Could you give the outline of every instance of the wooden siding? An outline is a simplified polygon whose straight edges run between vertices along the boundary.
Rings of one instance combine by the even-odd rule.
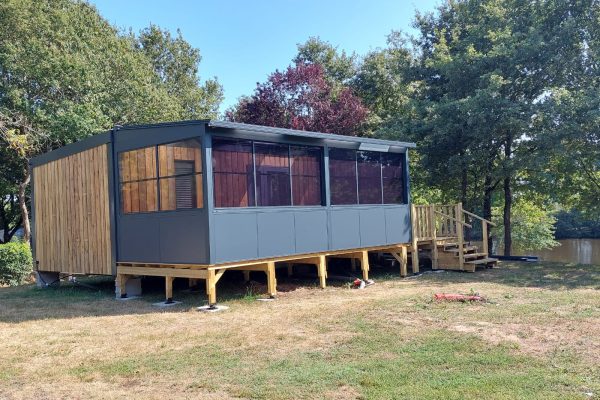
[[[41,271],[51,271],[67,273],[98,274],[111,275],[112,269],[109,200],[107,146],[106,144],[35,167],[33,172],[35,225],[34,235],[36,258],[39,262],[37,269]]]

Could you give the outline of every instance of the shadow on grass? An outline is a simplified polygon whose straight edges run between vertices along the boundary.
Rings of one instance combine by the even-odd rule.
[[[497,268],[489,269],[479,269],[474,273],[469,273],[457,271],[448,271],[444,273],[425,274],[418,279],[437,284],[471,282],[476,281],[482,283],[486,282],[517,287],[529,287],[553,290],[563,290],[583,288],[600,289],[600,266],[594,265],[569,264],[550,262],[535,262],[531,263],[521,262],[503,262]]]
[[[0,322],[15,323],[32,320],[70,318],[93,316],[137,315],[155,313],[173,313],[188,312],[206,303],[206,295],[202,281],[198,291],[188,291],[187,279],[176,279],[174,283],[174,299],[183,303],[167,308],[161,308],[152,305],[164,300],[164,279],[152,277],[143,279],[143,297],[120,302],[114,298],[114,281],[112,277],[87,277],[79,279],[83,285],[64,283],[61,287],[40,289],[31,284],[13,288],[0,288]],[[440,273],[426,273],[413,280],[417,285],[419,281],[441,285],[466,282],[493,283],[519,287],[533,287],[555,290],[583,288],[600,288],[600,266],[562,264],[545,262],[533,263],[506,262],[496,269],[479,269],[474,273],[449,271]],[[240,271],[228,271],[218,283],[217,293],[219,303],[253,302],[266,292],[266,278],[263,272],[253,272],[249,283],[244,282]],[[298,268],[298,273],[288,278],[285,269],[277,269],[278,291],[287,292],[303,287],[316,288],[319,283],[313,268]],[[349,288],[353,279],[361,276],[360,270],[351,273],[349,266],[333,261],[329,268],[328,286]],[[383,267],[373,262],[370,275],[376,281],[400,280],[397,268],[390,266]]]
[[[32,284],[9,288],[0,288],[0,322],[15,323],[32,320],[72,318],[91,316],[101,316],[138,315],[156,313],[176,313],[193,311],[196,307],[208,304],[203,280],[198,287],[195,291],[188,288],[188,279],[174,279],[174,300],[182,303],[167,307],[158,307],[152,304],[164,301],[164,279],[160,277],[146,277],[142,279],[142,296],[124,301],[115,299],[114,278],[109,276],[78,278],[78,283],[62,282],[58,287],[39,288]],[[254,303],[258,298],[262,298],[267,290],[266,275],[261,272],[252,272],[250,282],[243,282],[243,274],[239,271],[228,271],[219,282],[217,288],[217,299],[220,304],[240,302]],[[288,278],[285,269],[277,269],[278,291],[282,293],[302,288],[318,288],[318,278],[309,268]],[[348,287],[353,279],[351,274],[346,273],[346,280],[334,279],[328,280],[328,286]]]

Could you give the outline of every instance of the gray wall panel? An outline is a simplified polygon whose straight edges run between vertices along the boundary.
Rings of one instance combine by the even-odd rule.
[[[207,234],[206,219],[201,211],[192,211],[180,212],[167,213],[160,215],[160,257],[162,263],[195,263],[204,264],[209,262],[208,257],[207,245],[208,241]]]
[[[160,239],[159,224],[157,220],[152,218],[148,218],[148,214],[140,214],[136,215],[128,215],[120,218],[118,226],[118,253],[120,262],[160,262]]]
[[[361,246],[376,246],[386,244],[386,231],[385,229],[386,225],[384,208],[380,207],[375,207],[373,208],[362,209],[359,211],[360,225],[360,230]]]
[[[296,253],[308,253],[328,250],[328,235],[327,212],[324,210],[312,210],[308,211],[299,211],[294,213],[295,221],[295,231]]]
[[[212,232],[213,236],[215,252],[213,262],[216,263],[223,262],[254,259],[258,257],[257,218],[256,213],[221,213],[219,212],[214,214],[211,221],[214,225]]]
[[[353,208],[335,209],[331,209],[330,214],[331,243],[330,248],[333,250],[355,248],[361,247],[360,241],[359,210]]]
[[[294,211],[282,211],[268,212],[259,212],[257,215],[258,254],[260,258],[287,255],[296,253],[295,247],[294,226]]]
[[[399,206],[399,207],[387,208],[386,207],[385,212],[387,243],[409,243],[411,238],[410,235],[411,225],[409,207],[408,205]]]

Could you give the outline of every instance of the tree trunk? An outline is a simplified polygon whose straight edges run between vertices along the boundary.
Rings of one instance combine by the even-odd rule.
[[[19,206],[21,211],[23,230],[23,240],[29,243],[31,236],[31,230],[29,218],[29,213],[26,202],[26,189],[30,181],[31,177],[30,172],[29,165],[27,164],[24,171],[25,172],[24,179],[19,185]]]
[[[469,210],[467,202],[467,196],[468,180],[467,169],[463,162],[461,173],[461,201],[463,208]],[[471,231],[467,228],[465,234],[465,239],[470,242],[471,240]],[[464,157],[464,154],[461,154],[461,157]]]
[[[482,209],[483,213],[483,218],[492,221],[492,196],[494,189],[492,185],[492,178],[489,174],[485,176],[484,185],[484,193]],[[491,254],[493,249],[492,244],[493,246],[492,238],[489,234],[488,230],[488,238],[482,238],[482,242],[483,241],[487,240],[488,244],[488,248]]]
[[[512,252],[512,232],[511,219],[512,199],[511,176],[511,167],[505,167],[504,188],[504,210],[503,214],[504,230],[504,256],[510,256]],[[512,155],[512,135],[508,135],[505,144],[505,163],[510,165],[510,159]]]

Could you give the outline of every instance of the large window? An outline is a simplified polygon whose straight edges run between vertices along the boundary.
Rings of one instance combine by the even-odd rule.
[[[404,154],[394,153],[385,153],[331,148],[329,152],[330,185],[331,191],[331,205],[370,204],[404,204]]]
[[[246,207],[255,205],[254,194],[253,149],[252,141],[237,141],[217,139],[215,137],[212,144],[214,196],[215,207]]]
[[[336,148],[331,148],[329,151],[330,189],[331,193],[331,202],[333,205],[358,204],[357,179],[356,151]]]
[[[321,168],[322,150],[317,147],[295,146],[281,144],[219,138],[214,138],[212,147],[214,184],[214,199],[216,207],[280,206],[303,205],[321,205]]]
[[[200,143],[195,139],[158,146],[153,146],[125,152],[119,154],[121,208],[124,213],[152,212],[159,210],[168,210],[198,208],[203,207],[202,183],[202,160]]]

